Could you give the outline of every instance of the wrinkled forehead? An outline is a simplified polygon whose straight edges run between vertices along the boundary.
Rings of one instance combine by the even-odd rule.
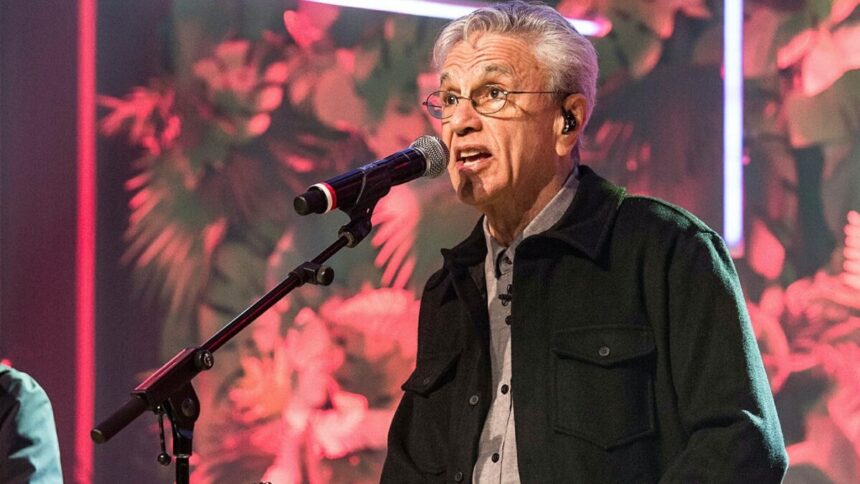
[[[488,79],[508,78],[513,79],[514,75],[514,70],[508,65],[493,63],[489,63],[482,66],[479,66],[467,73],[481,80]],[[452,84],[460,79],[459,72],[455,69],[444,71],[440,75],[440,85]]]
[[[480,81],[501,81],[514,82],[544,80],[544,70],[538,61],[532,46],[520,36],[496,34],[481,34],[457,42],[447,54],[439,72],[441,86]]]

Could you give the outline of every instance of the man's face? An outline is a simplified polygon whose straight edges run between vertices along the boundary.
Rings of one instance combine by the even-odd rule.
[[[479,114],[468,100],[460,100],[452,116],[442,122],[443,137],[451,152],[448,168],[450,178],[460,200],[485,212],[493,207],[504,210],[513,205],[529,204],[557,173],[559,161],[555,148],[555,131],[561,108],[553,94],[510,94],[506,105],[500,112],[487,115]],[[470,43],[461,40],[449,53],[442,68],[440,89],[466,97],[479,87],[490,84],[507,91],[547,91],[547,73],[532,54],[529,44],[517,37],[485,33]]]

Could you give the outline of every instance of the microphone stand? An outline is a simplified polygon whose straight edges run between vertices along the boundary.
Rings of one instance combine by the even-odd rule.
[[[339,229],[339,238],[314,258],[299,265],[280,283],[237,316],[200,346],[185,348],[152,374],[131,392],[132,396],[114,413],[91,430],[90,437],[98,444],[104,443],[121,431],[145,411],[150,409],[160,417],[165,413],[171,424],[173,439],[173,452],[176,462],[176,484],[188,484],[190,479],[189,460],[191,456],[194,425],[201,412],[199,400],[190,381],[198,374],[213,367],[214,363],[213,353],[248,326],[268,309],[294,289],[308,283],[325,286],[330,284],[335,276],[333,270],[322,264],[344,247],[355,248],[372,230],[371,218],[374,208],[381,197],[387,194],[387,188],[365,200],[359,200],[354,207],[344,211],[349,215],[350,221]],[[158,457],[158,463],[169,466],[171,459],[164,449],[162,426],[162,452]]]

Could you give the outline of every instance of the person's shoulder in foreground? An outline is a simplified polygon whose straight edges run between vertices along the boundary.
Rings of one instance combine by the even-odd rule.
[[[60,460],[60,456],[52,408],[47,395],[38,383],[29,375],[0,363],[0,482],[7,484],[29,483],[36,484],[54,484],[63,482]]]

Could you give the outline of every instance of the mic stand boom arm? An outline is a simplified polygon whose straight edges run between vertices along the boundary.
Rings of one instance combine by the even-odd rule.
[[[132,391],[132,396],[114,413],[91,430],[92,441],[102,444],[121,431],[145,411],[150,410],[158,414],[166,413],[171,423],[173,439],[173,452],[176,459],[176,483],[187,484],[190,478],[189,460],[192,452],[193,427],[200,413],[199,400],[190,381],[199,373],[209,369],[214,365],[214,353],[292,290],[305,284],[329,285],[333,281],[334,271],[322,264],[344,247],[356,247],[372,230],[371,220],[372,212],[380,198],[386,194],[386,190],[375,197],[362,201],[347,211],[351,221],[340,228],[337,240],[310,261],[306,261],[289,273],[288,277],[237,316],[200,346],[185,348],[152,374]],[[162,463],[169,464],[169,458]]]

